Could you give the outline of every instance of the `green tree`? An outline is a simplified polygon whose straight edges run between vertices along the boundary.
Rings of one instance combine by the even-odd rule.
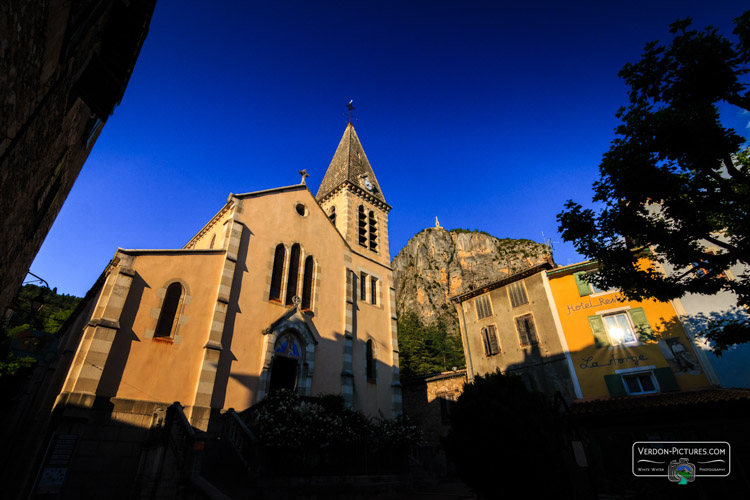
[[[750,274],[746,273],[732,280],[724,272],[735,264],[750,264],[750,159],[747,150],[741,151],[744,140],[736,131],[721,124],[718,106],[731,106],[750,112],[750,94],[746,77],[750,61],[750,10],[736,19],[735,42],[730,41],[712,27],[699,31],[691,28],[691,19],[677,21],[671,25],[672,42],[663,46],[655,42],[648,43],[639,62],[626,64],[619,74],[630,87],[628,105],[617,113],[622,122],[616,129],[616,136],[600,165],[601,179],[594,184],[593,200],[604,206],[596,212],[570,200],[558,218],[563,239],[572,242],[580,253],[599,262],[601,267],[592,281],[602,288],[617,287],[630,299],[639,300],[651,297],[662,301],[677,298],[687,293],[711,294],[728,289],[736,294],[739,305],[750,306]],[[651,251],[650,260],[673,265],[674,271],[665,275],[654,265],[644,265],[639,251]],[[746,320],[736,324],[746,331],[739,340],[750,341],[750,326]],[[718,334],[714,350],[720,351],[729,344]],[[735,330],[731,343],[738,340]]]
[[[448,333],[446,319],[442,316],[436,321],[428,325],[424,324],[415,311],[406,311],[398,317],[399,364],[402,376],[406,377],[427,374],[449,370],[453,367],[463,368],[465,364],[462,342],[459,336]]]
[[[569,496],[567,478],[560,439],[563,429],[555,411],[542,393],[528,391],[521,378],[513,375],[504,375],[498,371],[484,376],[477,376],[472,383],[466,384],[451,413],[451,427],[445,442],[446,452],[456,465],[458,476],[484,498],[508,497],[510,484],[521,486],[525,497],[536,498],[554,494],[554,498],[565,498]]]
[[[12,305],[13,313],[4,328],[0,327],[0,396],[7,398],[13,397],[25,377],[36,362],[34,358],[26,356],[22,357],[16,356],[11,350],[12,341],[20,333],[29,329],[45,331],[56,335],[67,320],[72,314],[81,300],[80,298],[64,294],[57,294],[57,290],[28,284],[21,288]],[[39,310],[34,310],[33,305],[36,301],[43,304]]]

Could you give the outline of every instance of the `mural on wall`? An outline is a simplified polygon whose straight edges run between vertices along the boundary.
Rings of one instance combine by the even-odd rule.
[[[693,375],[700,375],[701,371],[700,366],[695,356],[684,344],[682,339],[676,337],[672,337],[658,341],[658,346],[675,374],[682,374],[687,373]]]

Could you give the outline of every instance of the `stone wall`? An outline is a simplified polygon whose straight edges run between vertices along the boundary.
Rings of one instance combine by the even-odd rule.
[[[62,1],[58,2],[11,0],[0,4],[0,112],[3,118],[0,133],[0,232],[0,254],[5,257],[0,265],[0,312],[4,311],[22,283],[23,279],[73,185],[104,123],[121,99],[148,29],[155,0],[142,0],[126,3],[117,1],[104,3]]]
[[[404,413],[418,424],[423,433],[423,440],[433,445],[438,445],[441,437],[446,436],[449,428],[449,416],[452,405],[462,393],[466,378],[466,370],[457,370],[406,379],[402,380],[402,394]]]
[[[76,394],[63,394],[58,401],[55,432],[48,437],[50,445],[47,454],[39,465],[37,479],[32,492],[38,494],[60,494],[65,498],[135,498],[143,486],[137,479],[145,472],[140,470],[142,454],[152,439],[157,447],[161,444],[159,434],[164,424],[168,403],[99,398],[92,395]],[[63,463],[49,452],[56,447],[60,448]],[[55,469],[61,469],[62,473],[55,474]],[[58,443],[63,438],[64,444]],[[56,475],[63,478],[54,479]]]

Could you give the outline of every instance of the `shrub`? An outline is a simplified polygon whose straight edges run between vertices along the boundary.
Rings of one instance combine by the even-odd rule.
[[[485,498],[497,498],[510,492],[514,484],[522,488],[526,496],[534,498],[554,492],[556,497],[565,496],[568,485],[561,453],[559,437],[560,427],[552,407],[541,393],[528,391],[519,376],[505,375],[498,371],[486,376],[477,376],[474,382],[466,385],[451,414],[451,428],[445,442],[447,454],[455,462],[459,477]]]

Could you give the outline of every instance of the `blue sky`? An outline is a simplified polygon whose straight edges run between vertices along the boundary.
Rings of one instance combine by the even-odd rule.
[[[118,248],[181,248],[226,201],[227,195],[299,183],[298,171],[307,168],[311,190],[315,193],[345,128],[345,104],[354,98],[355,126],[388,203],[393,206],[389,220],[391,255],[395,255],[416,232],[433,225],[437,215],[443,227],[480,229],[501,238],[552,239],[556,261],[563,265],[581,260],[570,244],[562,244],[555,219],[567,198],[588,204],[600,159],[614,137],[615,111],[626,103],[627,89],[616,73],[627,62],[637,61],[647,41],[668,39],[668,25],[678,18],[693,17],[696,28],[711,24],[730,36],[734,19],[748,7],[745,1],[669,1],[499,2],[457,1],[330,1],[200,2],[158,0],[148,35],[123,100],[106,125],[31,269],[60,291],[83,296]],[[747,137],[749,116],[727,108],[721,119]]]

